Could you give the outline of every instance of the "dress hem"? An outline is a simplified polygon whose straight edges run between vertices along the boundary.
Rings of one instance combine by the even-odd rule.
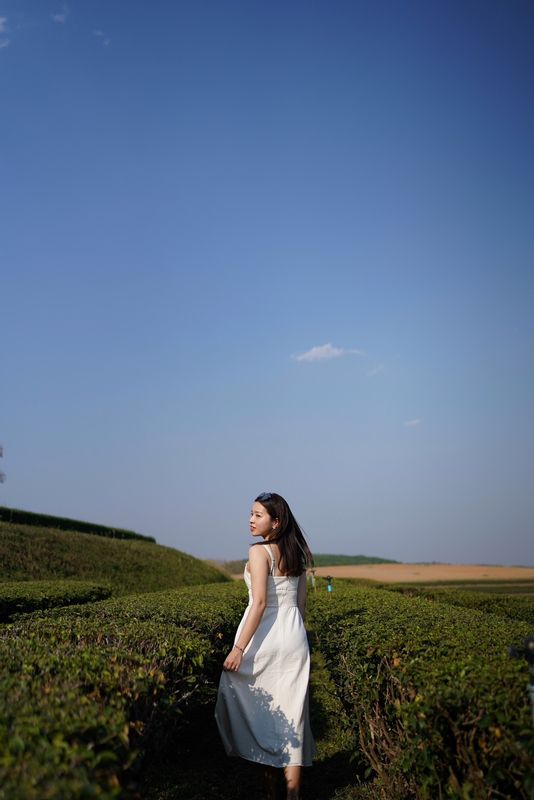
[[[312,761],[305,763],[293,763],[295,762],[279,764],[281,763],[277,763],[275,764],[270,762],[252,758],[242,755],[238,753],[229,753],[227,757],[241,758],[250,762],[281,769],[287,767],[292,767],[296,766],[305,767],[310,767],[314,765]]]

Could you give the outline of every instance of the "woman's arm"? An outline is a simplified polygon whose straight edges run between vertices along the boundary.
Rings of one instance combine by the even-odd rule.
[[[259,625],[266,606],[267,592],[268,562],[263,547],[251,546],[249,550],[249,571],[251,579],[252,603],[244,626],[239,638],[225,660],[223,667],[227,670],[237,671],[240,667],[244,652]]]
[[[306,607],[307,599],[307,574],[305,570],[300,576],[299,579],[297,594],[297,602],[300,613],[303,619],[305,618]]]

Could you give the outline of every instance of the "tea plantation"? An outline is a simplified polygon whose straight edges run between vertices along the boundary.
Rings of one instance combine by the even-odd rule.
[[[260,777],[254,764],[226,759],[214,728],[213,708],[220,668],[247,600],[244,585],[238,581],[93,600],[84,595],[78,604],[19,614],[0,627],[1,690],[0,695],[0,800],[57,800],[65,798],[136,798],[144,800],[200,800],[261,798]],[[313,654],[311,697],[312,726],[318,741],[317,762],[304,772],[304,800],[409,800],[503,798],[530,800],[534,797],[534,733],[526,691],[527,663],[508,658],[508,646],[534,633],[523,598],[499,598],[499,605],[460,603],[458,593],[453,603],[340,581],[329,596],[321,579],[310,598],[307,622]]]
[[[135,592],[148,592],[180,586],[229,581],[229,576],[223,571],[207,563],[172,548],[159,545],[147,539],[123,539],[103,535],[0,521],[0,581],[11,581],[73,579],[109,584],[114,596]]]

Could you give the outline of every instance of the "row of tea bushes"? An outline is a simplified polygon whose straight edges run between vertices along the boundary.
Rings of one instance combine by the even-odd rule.
[[[391,584],[382,588],[410,596],[419,596],[433,601],[455,606],[459,606],[497,615],[510,620],[522,620],[531,624],[534,636],[534,595],[526,596],[507,596],[500,594],[486,593],[478,591],[474,592],[463,589],[419,587],[407,584]]]
[[[367,774],[376,779],[376,788],[382,798],[429,800],[448,797],[475,800],[500,797],[526,800],[534,796],[534,736],[526,690],[527,670],[525,662],[512,661],[507,654],[510,642],[520,643],[532,630],[527,623],[506,621],[497,616],[372,588],[356,588],[338,584],[332,596],[317,595],[310,602],[310,620],[348,716],[353,719],[361,753],[368,762]]]
[[[12,619],[14,615],[22,613],[30,613],[39,610],[93,602],[109,598],[112,592],[110,586],[88,581],[62,580],[54,581],[32,581],[0,582],[0,622],[6,622]]]
[[[0,520],[5,522],[52,528],[58,530],[67,530],[120,539],[131,539],[142,540],[155,543],[155,538],[137,533],[133,531],[63,517],[26,511],[3,506],[0,506]]]
[[[104,537],[26,525],[17,525],[0,521],[0,581],[77,579],[109,584],[115,597],[124,594],[156,591],[200,584],[232,581],[226,573],[207,562],[172,548],[139,540],[126,541]]]
[[[205,702],[212,702],[224,654],[230,646],[245,600],[241,584],[223,584],[112,599],[93,605],[86,605],[37,613],[0,629],[0,659],[3,668],[0,684],[0,800],[62,800],[80,798],[119,798],[138,797],[135,775],[145,753],[165,742],[175,739],[177,748],[186,722]]]

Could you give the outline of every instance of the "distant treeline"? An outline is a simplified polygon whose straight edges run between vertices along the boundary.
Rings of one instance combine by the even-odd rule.
[[[314,563],[316,567],[326,566],[349,565],[384,564],[385,563],[401,563],[394,560],[377,557],[360,555],[350,556],[346,555],[324,554],[314,554]]]
[[[132,531],[72,519],[26,511],[0,506],[0,521],[65,530],[72,530],[78,532],[120,539],[132,539],[148,541],[155,543],[155,537],[145,536]]]
[[[317,567],[327,566],[348,565],[383,564],[384,563],[401,563],[390,559],[360,555],[351,556],[345,555],[323,554],[314,554],[314,565]],[[246,563],[246,559],[236,560],[222,562],[222,566],[231,574],[237,574],[242,572]]]

